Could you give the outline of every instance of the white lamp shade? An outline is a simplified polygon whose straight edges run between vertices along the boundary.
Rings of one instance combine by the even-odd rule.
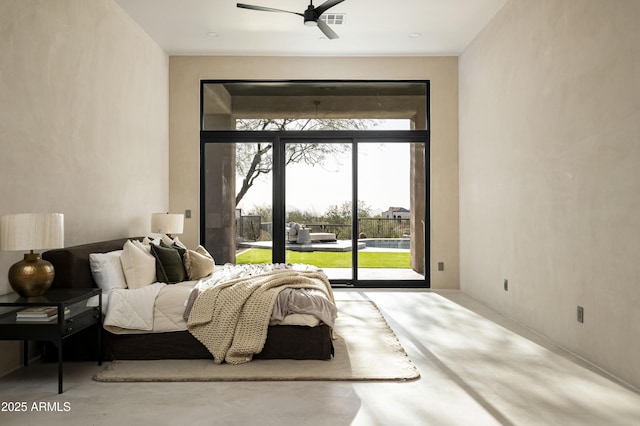
[[[151,232],[163,234],[183,234],[184,214],[155,213],[151,214]]]
[[[64,247],[64,215],[59,213],[26,213],[22,214],[17,214],[3,215],[0,219],[0,250],[15,251],[35,250],[52,249]]]

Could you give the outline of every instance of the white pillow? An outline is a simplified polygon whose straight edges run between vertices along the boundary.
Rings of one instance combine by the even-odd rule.
[[[93,277],[98,287],[105,293],[115,288],[127,289],[127,285],[120,259],[123,249],[106,253],[95,253],[89,254],[89,263]]]
[[[89,263],[93,278],[97,285],[102,291],[102,313],[106,314],[108,303],[108,297],[112,289],[126,289],[127,285],[120,259],[122,250],[119,250],[106,253],[93,253],[89,255]]]
[[[150,244],[152,243],[145,243],[144,239],[142,242],[141,242],[137,240],[130,240],[130,242],[138,248],[142,250],[147,253],[151,254],[150,249]]]
[[[124,245],[120,259],[128,288],[132,289],[141,288],[156,282],[156,262],[154,257],[143,249],[138,247],[129,240]]]
[[[163,238],[159,237],[153,238],[155,239],[151,239],[148,237],[144,237],[142,241],[142,244],[147,247],[148,247],[153,244],[154,245],[159,246],[160,244],[163,240]]]
[[[159,238],[167,247],[171,247],[171,246],[173,243],[173,239],[168,236],[169,235],[164,234]],[[159,244],[160,243],[156,244],[159,245]]]

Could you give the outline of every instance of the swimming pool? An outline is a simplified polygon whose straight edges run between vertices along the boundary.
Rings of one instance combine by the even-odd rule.
[[[384,248],[403,249],[410,250],[410,238],[372,238],[370,239],[360,239],[359,242],[364,242],[367,248]]]

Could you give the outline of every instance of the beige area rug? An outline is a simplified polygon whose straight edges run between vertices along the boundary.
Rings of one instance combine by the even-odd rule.
[[[416,379],[420,377],[418,370],[408,357],[397,338],[373,302],[365,301],[338,301],[339,315],[334,330],[335,357],[330,360],[256,360],[240,365],[214,364],[212,360],[171,360],[115,361],[111,363],[95,376],[94,380],[102,382],[138,382],[221,381],[403,381]]]

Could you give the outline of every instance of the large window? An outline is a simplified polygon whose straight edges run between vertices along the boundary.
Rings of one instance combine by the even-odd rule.
[[[413,285],[428,286],[428,150],[428,82],[392,83],[317,83],[202,82],[202,207],[201,240],[218,262],[247,263],[283,262],[312,264],[323,268],[334,284],[398,286]]]

